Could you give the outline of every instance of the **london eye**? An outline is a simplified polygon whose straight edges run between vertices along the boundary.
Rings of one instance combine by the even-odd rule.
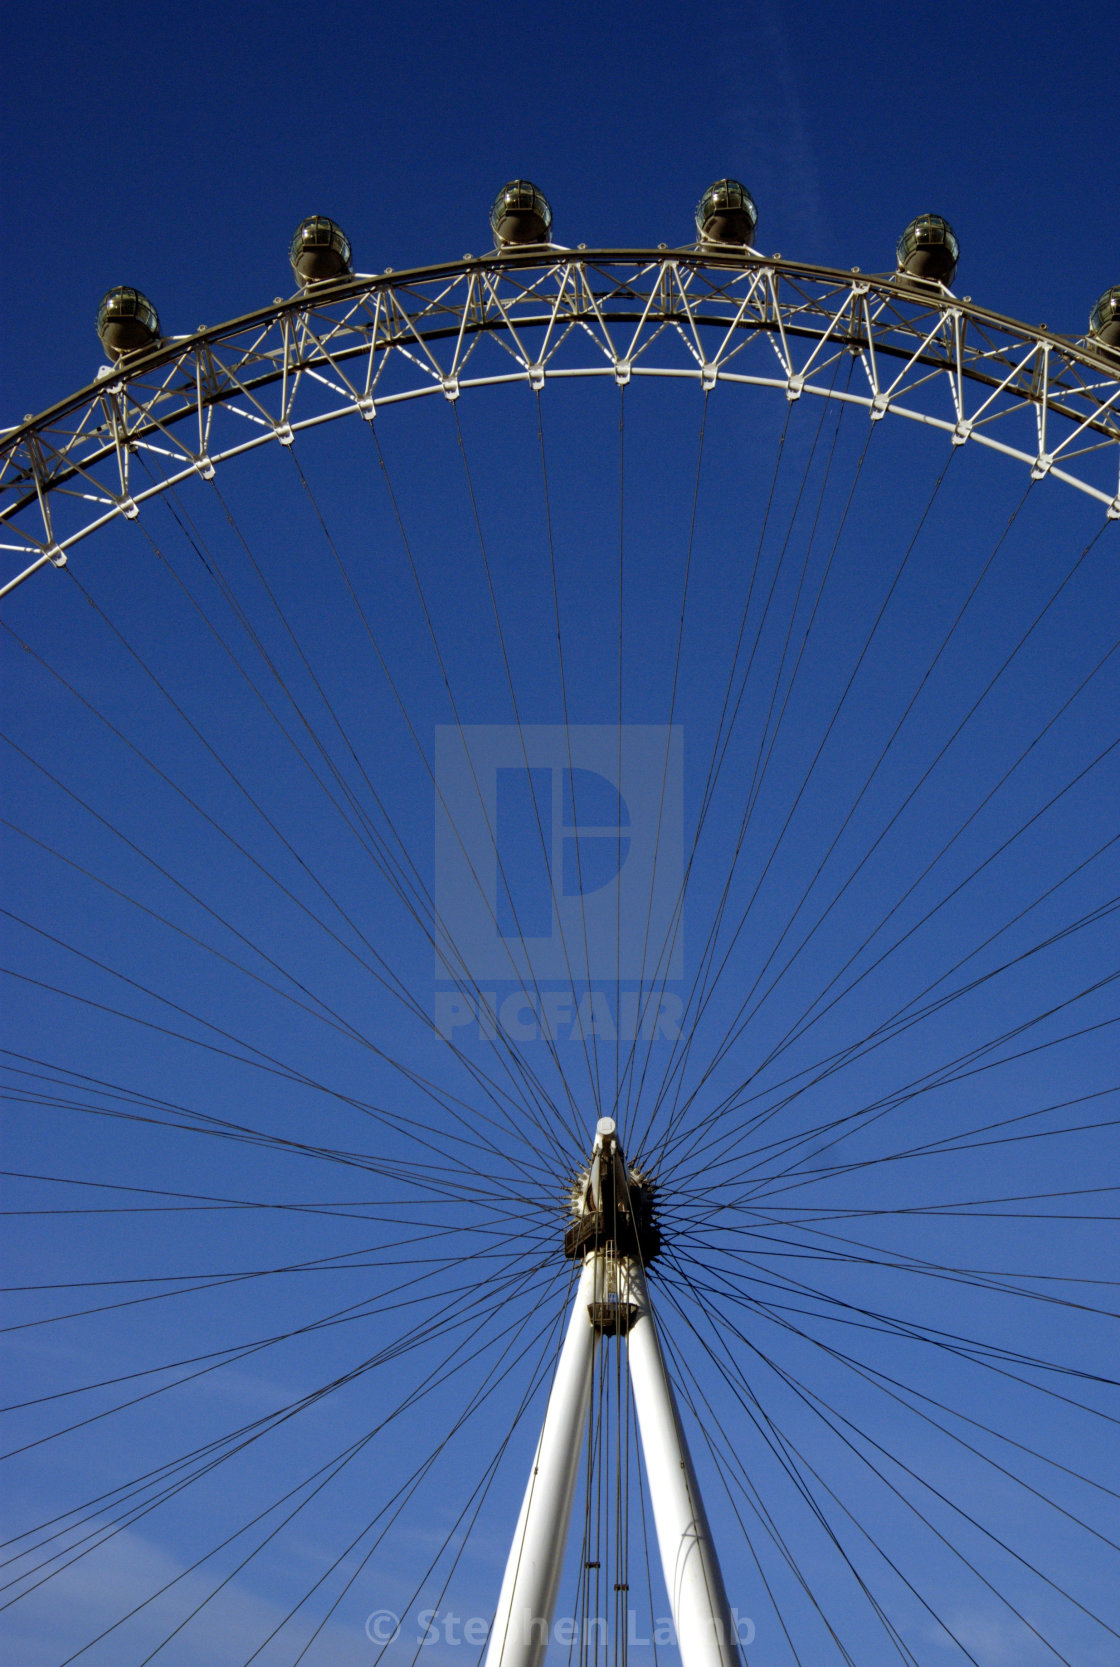
[[[229,322],[176,336],[140,289],[112,288],[95,318],[105,361],[92,383],[1,437],[8,808],[4,818],[8,1220],[20,1236],[7,1283],[9,1531],[2,1600],[17,1631],[64,1612],[68,1663],[377,1661],[874,1663],[1107,1662],[1118,1648],[1115,1319],[1117,522],[1120,518],[1120,288],[1088,300],[1082,337],[1020,323],[954,289],[967,254],[940,213],[918,214],[876,271],[837,270],[763,252],[765,205],[730,178],[702,195],[686,242],[644,249],[560,246],[545,192],[515,179],[494,198],[483,251],[422,268],[360,272],[361,242],[324,213],[301,220],[290,245],[291,292]]]

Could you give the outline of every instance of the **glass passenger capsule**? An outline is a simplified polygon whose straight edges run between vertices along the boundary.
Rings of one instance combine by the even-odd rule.
[[[105,351],[114,359],[156,345],[160,338],[159,320],[154,306],[139,290],[128,286],[117,286],[106,293],[100,303],[97,314],[97,331]]]
[[[729,178],[717,181],[705,192],[695,210],[695,223],[700,238],[705,241],[749,246],[753,244],[758,218],[756,205],[750,193],[741,182]]]
[[[1089,332],[1093,340],[1111,349],[1120,348],[1120,284],[1105,291],[1094,305],[1090,315]]]
[[[917,217],[907,226],[897,245],[897,262],[899,271],[913,277],[946,285],[951,283],[955,274],[960,252],[959,242],[949,223],[941,215],[925,214]]]
[[[519,179],[507,183],[495,198],[490,211],[490,224],[498,247],[545,243],[550,242],[552,223],[551,207],[542,192],[530,181]]]
[[[289,259],[298,282],[302,286],[343,276],[352,272],[351,246],[344,232],[334,221],[325,216],[316,215],[303,220],[293,236],[289,251]]]

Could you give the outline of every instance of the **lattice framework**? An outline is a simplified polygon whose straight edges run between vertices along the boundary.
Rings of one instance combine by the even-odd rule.
[[[872,422],[892,413],[942,430],[955,446],[975,441],[1021,461],[1036,478],[1052,475],[1099,501],[1110,518],[1120,518],[1120,358],[1088,340],[1075,341],[1012,321],[938,288],[893,275],[862,275],[703,247],[694,250],[610,251],[516,250],[408,272],[349,278],[323,285],[102,370],[94,384],[4,435],[0,445],[0,545],[15,570],[0,595],[116,517],[134,518],[145,500],[260,444],[290,445],[299,431],[350,415],[369,421],[393,403],[506,382],[523,382],[536,391],[565,376],[681,377],[708,391],[722,383],[762,386],[796,400],[806,395],[841,399],[866,408]],[[840,389],[836,363],[850,355],[858,372]]]

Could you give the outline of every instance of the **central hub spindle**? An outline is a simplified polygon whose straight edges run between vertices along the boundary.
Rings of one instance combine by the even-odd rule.
[[[660,1232],[654,1216],[655,1190],[652,1180],[636,1167],[627,1167],[613,1118],[600,1118],[589,1166],[577,1177],[571,1193],[572,1224],[564,1236],[564,1253],[569,1259],[595,1262],[595,1293],[588,1309],[593,1328],[602,1335],[626,1334],[639,1308],[631,1296],[632,1264],[645,1269],[661,1252]]]

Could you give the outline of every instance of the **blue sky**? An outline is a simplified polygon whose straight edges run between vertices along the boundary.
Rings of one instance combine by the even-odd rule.
[[[550,586],[535,408],[493,389],[436,410],[399,410],[369,435],[343,422],[296,445],[308,492],[277,447],[90,543],[5,601],[5,710],[6,928],[8,1383],[7,1539],[74,1509],[99,1543],[1,1616],[11,1658],[34,1667],[65,1661],[292,1662],[322,1619],[308,1662],[378,1660],[370,1615],[403,1619],[384,1661],[474,1662],[461,1621],[491,1613],[571,1287],[559,1247],[565,1185],[583,1157],[617,1055],[531,1034],[505,1054],[467,1025],[454,1056],[432,1030],[441,988],[432,947],[370,853],[375,794],[426,886],[438,885],[431,763],[450,724],[510,725],[507,656],[526,724],[563,723],[552,643],[563,625],[572,725],[616,723],[618,502],[625,500],[625,716],[655,749],[678,726],[684,841],[697,823],[742,608],[760,645],[688,898],[675,998],[685,1007],[727,880],[732,901],[692,1047],[661,1036],[637,1055],[623,1135],[659,1163],[672,1253],[653,1284],[732,1599],[755,1633],[751,1662],[839,1661],[830,1626],[858,1662],[1105,1663],[1115,1647],[1115,1221],[1115,762],[1117,529],[1077,495],[964,447],[946,477],[942,440],[883,422],[863,474],[866,419],[764,400],[714,403],[698,464],[699,404],[661,385],[627,396],[621,492],[618,390],[570,388],[542,401],[559,586]],[[956,289],[995,311],[1079,337],[1096,296],[1119,279],[1118,168],[1104,84],[1113,7],[620,5],[607,9],[217,5],[112,12],[49,4],[7,18],[4,426],[91,381],[101,361],[93,314],[110,284],[141,287],[171,335],[247,312],[291,291],[287,240],[306,213],[337,218],[366,273],[484,252],[489,200],[507,177],[531,177],[550,195],[559,243],[622,248],[690,242],[694,202],[716,176],[744,179],[760,206],[759,248],[809,263],[888,271],[902,226],[921,210],[946,214],[963,244]],[[786,670],[782,642],[819,582],[823,601],[740,847],[737,834]],[[656,1560],[640,1550],[638,1466],[630,1457],[631,1573],[640,1636],[666,1608]],[[344,821],[263,709],[245,670],[325,762],[354,815]],[[135,1520],[184,1454],[198,1477]],[[670,695],[687,552],[695,549],[676,695]],[[576,1534],[560,1603],[576,1614],[582,1548]],[[767,605],[744,603],[748,553],[757,547]],[[478,559],[481,529],[500,601],[501,643]],[[618,1414],[607,1357],[600,1412],[608,1446]],[[553,755],[550,791],[560,826],[569,758]],[[338,578],[336,547],[358,577],[359,617]],[[612,979],[590,980],[618,1018]]]
[[[1107,5],[1042,6],[984,7],[949,3],[932,16],[913,7],[705,6],[686,15],[657,5],[532,15],[501,4],[406,9],[331,5],[314,18],[286,6],[154,8],[118,29],[75,6],[43,6],[8,18],[8,55],[15,66],[6,101],[7,213],[20,238],[5,280],[21,323],[6,344],[6,407],[18,417],[79,384],[97,360],[89,322],[105,287],[133,281],[155,300],[168,331],[234,316],[287,289],[286,242],[304,212],[329,212],[349,230],[360,270],[419,264],[482,247],[489,198],[504,178],[524,172],[551,193],[559,241],[643,245],[689,237],[691,207],[710,179],[729,171],[745,176],[760,205],[762,246],[823,264],[882,269],[911,214],[933,207],[951,218],[964,244],[959,288],[1018,318],[1079,332],[1097,295],[1115,279],[1116,237],[1108,213],[1117,174],[1097,85],[1112,12]]]

